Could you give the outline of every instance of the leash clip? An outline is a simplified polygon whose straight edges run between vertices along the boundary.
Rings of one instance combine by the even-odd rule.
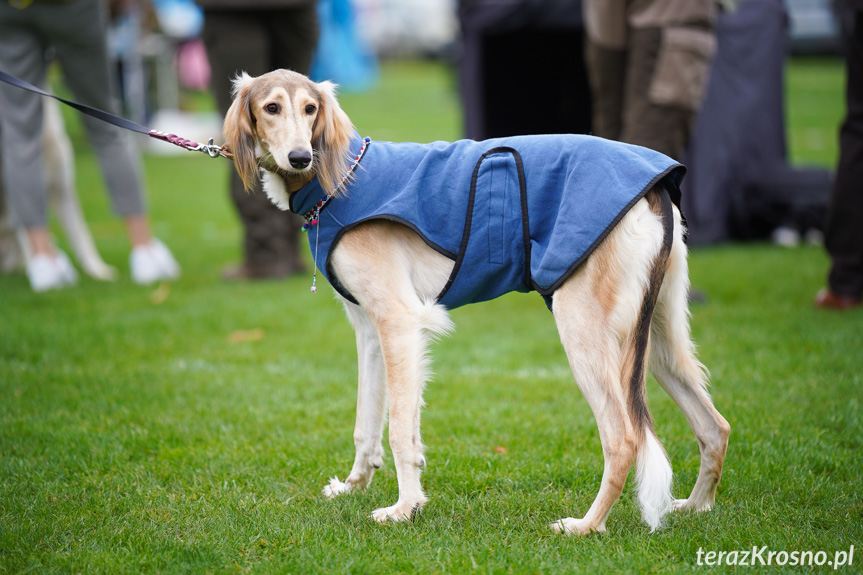
[[[195,149],[203,152],[207,154],[212,158],[218,157],[222,155],[222,146],[216,145],[214,143],[214,139],[210,138],[207,144],[199,144]]]

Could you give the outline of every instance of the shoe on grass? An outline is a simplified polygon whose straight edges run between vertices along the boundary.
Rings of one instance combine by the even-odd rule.
[[[180,267],[170,251],[160,240],[153,238],[149,244],[134,247],[130,255],[130,266],[132,278],[135,283],[143,285],[151,284],[160,281],[177,279],[180,274]]]
[[[77,281],[78,275],[66,254],[58,249],[55,256],[40,254],[33,256],[27,264],[26,271],[32,289],[36,292],[42,292],[74,285]]]
[[[814,304],[817,308],[843,311],[860,307],[863,303],[863,298],[859,297],[842,295],[835,292],[828,287],[821,290],[816,296]]]

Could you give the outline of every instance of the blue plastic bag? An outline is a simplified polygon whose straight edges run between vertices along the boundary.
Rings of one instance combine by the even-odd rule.
[[[318,5],[318,13],[320,29],[319,43],[311,68],[311,77],[316,81],[331,80],[340,85],[342,89],[349,91],[360,91],[369,89],[376,83],[378,76],[378,67],[376,58],[370,52],[365,44],[357,35],[354,24],[355,20],[353,9],[349,0],[319,0]]]

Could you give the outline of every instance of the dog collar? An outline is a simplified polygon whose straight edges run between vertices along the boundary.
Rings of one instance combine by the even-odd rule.
[[[306,232],[313,226],[318,224],[320,212],[335,195],[348,179],[354,170],[359,164],[371,140],[368,136],[362,140],[361,148],[344,176],[340,179],[339,183],[310,209],[301,216],[306,220],[302,227],[302,231]]]
[[[349,178],[362,159],[371,141],[370,137],[365,137],[362,141],[359,153],[355,156],[351,165],[345,174],[333,188],[330,192],[325,194],[323,198],[317,202],[301,216],[306,220],[302,227],[302,231],[306,232],[314,225],[316,229],[315,240],[315,248],[313,254],[313,264],[314,266],[312,284],[309,291],[316,293],[317,258],[319,230],[317,226],[319,222],[319,214]]]

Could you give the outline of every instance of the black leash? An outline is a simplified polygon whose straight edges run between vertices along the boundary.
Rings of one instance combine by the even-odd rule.
[[[0,71],[0,81],[43,96],[52,98],[65,104],[85,114],[116,126],[152,137],[156,139],[168,142],[191,151],[200,151],[214,158],[220,156],[230,158],[232,154],[223,146],[214,145],[212,138],[206,145],[182,138],[176,135],[149,129],[135,122],[90,106],[62,98],[43,90],[7,73]]]

